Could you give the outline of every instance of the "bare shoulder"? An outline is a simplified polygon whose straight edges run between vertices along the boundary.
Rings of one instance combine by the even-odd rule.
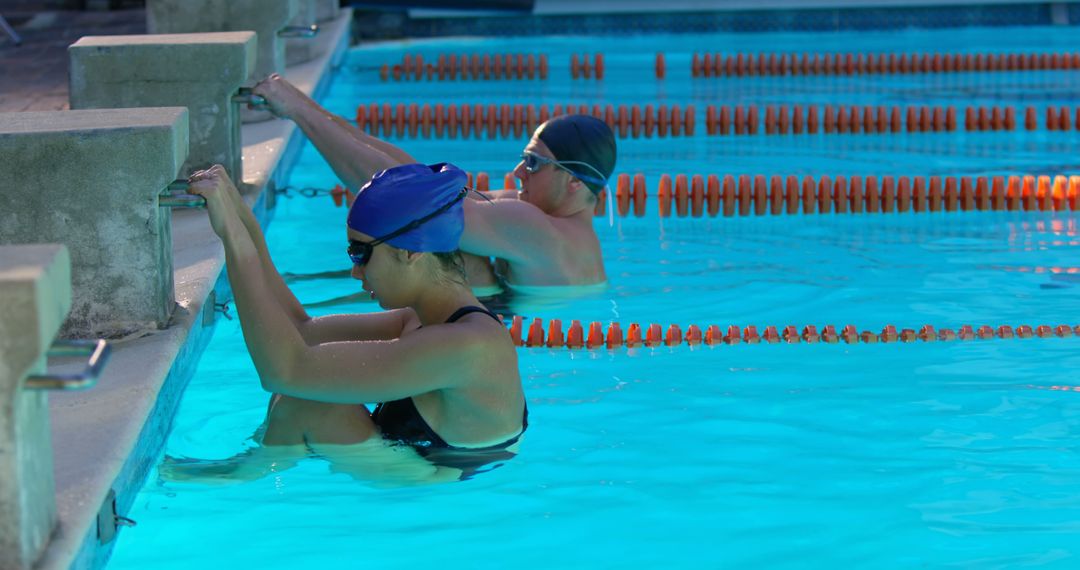
[[[488,210],[498,212],[502,215],[529,216],[538,216],[544,218],[550,217],[545,212],[538,207],[528,202],[512,197],[499,198],[488,201],[480,200],[476,200],[470,203],[471,206],[476,206],[479,211],[483,211]]]
[[[468,367],[481,376],[487,376],[502,369],[508,364],[513,364],[513,369],[516,373],[516,352],[507,329],[503,324],[493,319],[487,314],[478,312],[467,314],[454,323],[447,323],[430,329],[437,330],[443,338],[451,343],[460,356],[465,357],[458,360],[468,363]]]
[[[468,196],[472,199],[479,202],[500,201],[505,201],[510,200],[517,201],[519,197],[519,192],[515,189],[504,189],[502,190],[495,190],[470,193]]]
[[[499,200],[488,202],[469,201],[465,207],[465,230],[460,243],[462,251],[482,255],[503,258],[525,264],[538,256],[545,257],[552,243],[560,243],[559,232],[545,212],[530,203],[518,200]]]
[[[566,236],[565,232],[568,227],[572,225],[567,219],[553,216],[531,203],[519,200],[501,200],[491,203],[492,215],[503,228],[512,231],[518,239],[529,241],[543,240],[549,244],[563,241]]]

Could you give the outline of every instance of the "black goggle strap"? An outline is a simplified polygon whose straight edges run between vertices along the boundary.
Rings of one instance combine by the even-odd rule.
[[[482,198],[486,201],[488,202],[492,202],[494,201],[483,192],[471,188],[467,188],[466,190],[473,193]]]
[[[454,205],[464,199],[470,190],[468,187],[463,187],[456,197],[433,212],[421,218],[414,220],[391,233],[377,238],[367,243],[372,247],[384,243],[389,240],[404,234],[417,228],[428,221],[447,211]]]

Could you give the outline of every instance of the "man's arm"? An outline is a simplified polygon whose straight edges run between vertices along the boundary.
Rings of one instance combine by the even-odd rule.
[[[560,237],[544,212],[530,203],[518,200],[498,200],[490,202],[480,201],[464,201],[465,227],[460,242],[462,252],[483,256],[496,257],[519,263],[533,263],[540,261],[561,244]]]
[[[271,111],[277,116],[294,120],[323,156],[340,179],[350,188],[356,189],[368,182],[375,172],[398,165],[417,162],[412,157],[396,146],[366,134],[344,119],[329,112],[275,73],[254,87],[254,93],[266,99]]]

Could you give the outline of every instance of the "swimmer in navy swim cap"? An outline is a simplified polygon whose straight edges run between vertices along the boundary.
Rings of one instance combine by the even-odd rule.
[[[356,475],[410,483],[466,478],[513,457],[528,421],[515,348],[500,318],[480,306],[466,282],[458,250],[465,220],[466,173],[450,164],[405,164],[378,172],[359,191],[348,216],[342,259],[351,264],[352,274],[386,311],[372,314],[344,314],[311,318],[292,294],[273,265],[261,228],[220,165],[191,176],[191,192],[206,197],[211,224],[225,246],[227,271],[244,337],[264,389],[273,394],[258,448],[224,461],[167,460],[159,472],[171,480],[219,478],[250,479],[283,469],[311,452]],[[381,401],[372,412],[364,404]]]
[[[497,282],[489,260],[496,259],[495,268],[505,284],[516,289],[593,286],[604,286],[606,279],[599,241],[592,224],[594,207],[616,164],[616,146],[613,132],[603,121],[584,115],[559,116],[539,126],[522,152],[514,173],[520,181],[522,191],[491,192],[493,200],[471,199],[465,204],[465,226],[460,249],[469,255],[466,259],[471,286],[489,289]],[[276,74],[256,85],[254,92],[265,98],[276,116],[293,119],[317,147],[340,178],[351,188],[361,185],[376,171],[390,166],[416,161],[399,147],[372,136],[332,114]]]

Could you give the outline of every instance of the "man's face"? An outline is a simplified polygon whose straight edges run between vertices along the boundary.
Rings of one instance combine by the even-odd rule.
[[[513,173],[521,182],[521,191],[518,199],[531,203],[546,212],[554,211],[563,200],[566,194],[570,174],[553,164],[546,164],[531,173],[526,170],[524,161],[518,163]],[[523,152],[530,152],[554,160],[554,156],[545,144],[534,136],[525,148]]]

